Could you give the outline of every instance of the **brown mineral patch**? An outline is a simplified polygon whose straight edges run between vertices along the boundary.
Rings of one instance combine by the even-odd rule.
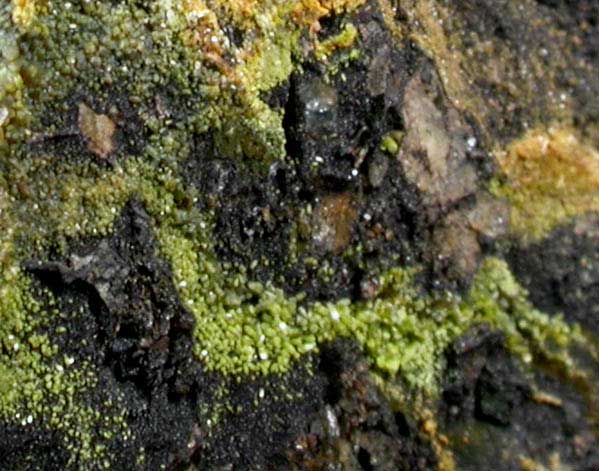
[[[96,113],[84,103],[80,103],[78,109],[78,126],[82,135],[86,139],[88,150],[104,160],[115,150],[114,134],[116,129],[115,123],[106,115]]]
[[[316,245],[334,253],[340,253],[347,247],[351,240],[352,231],[357,213],[351,194],[346,192],[334,195],[329,195],[323,198],[314,213],[314,227],[312,237]]]
[[[297,4],[293,12],[293,17],[296,23],[305,26],[309,26],[314,31],[320,30],[319,20],[331,13],[340,14],[346,11],[351,11],[364,4],[366,0],[300,0]]]
[[[459,135],[472,135],[472,130],[461,121],[455,109],[448,107],[447,111],[442,110],[436,103],[436,91],[423,83],[422,79],[417,76],[407,85],[404,100],[403,118],[406,125],[406,134],[398,157],[405,175],[422,192],[425,203],[433,219],[441,211],[463,198],[476,192],[478,178],[474,168],[466,159],[466,145]]]
[[[526,239],[530,238],[535,239],[541,238],[557,225],[567,219],[587,213],[599,211],[599,151],[583,142],[574,130],[569,128],[547,130],[538,130],[532,131],[510,145],[506,151],[498,153],[497,157],[506,178],[505,182],[496,186],[495,193],[506,197],[512,205],[511,213],[512,225],[514,232]]]
[[[494,198],[490,195],[486,193],[477,195],[477,201],[474,207],[465,213],[470,228],[478,234],[490,238],[495,239],[506,235],[508,231],[510,212],[509,204],[505,200]]]
[[[476,232],[471,228],[465,215],[458,213],[452,213],[434,230],[433,237],[434,254],[435,254],[434,264],[436,273],[443,273],[449,280],[469,280],[475,272],[478,266],[481,255],[481,250]]]
[[[493,197],[485,192],[477,195],[476,203],[472,208],[452,212],[439,222],[434,229],[433,236],[434,258],[433,262],[437,272],[445,274],[449,279],[467,281],[472,277],[478,268],[482,253],[479,238],[496,239],[507,234],[509,219],[509,205],[504,201]]]

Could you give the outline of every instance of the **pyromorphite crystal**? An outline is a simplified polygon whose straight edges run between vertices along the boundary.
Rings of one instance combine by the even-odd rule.
[[[583,342],[577,330],[534,309],[526,300],[526,293],[515,281],[506,264],[496,259],[490,259],[485,262],[475,280],[471,292],[465,299],[428,297],[419,293],[413,284],[412,272],[399,269],[391,271],[381,278],[381,296],[371,301],[353,303],[348,300],[325,304],[317,303],[309,307],[301,307],[299,298],[289,298],[279,289],[269,286],[252,289],[253,283],[247,284],[242,275],[231,279],[202,247],[203,242],[181,236],[166,227],[159,232],[162,249],[173,265],[175,280],[186,306],[196,314],[196,354],[211,368],[230,374],[281,372],[290,367],[293,361],[305,353],[313,351],[323,342],[339,337],[349,337],[357,340],[377,369],[391,376],[400,373],[413,386],[434,393],[443,361],[442,352],[450,341],[476,323],[487,322],[509,333],[509,342],[520,355],[529,358],[534,351],[547,349],[553,341],[565,348],[571,340]],[[569,361],[565,353],[562,361]]]
[[[478,14],[496,7],[469,2],[403,2],[351,0],[233,0],[77,1],[13,0],[0,5],[0,468],[106,469],[263,469],[273,455],[285,462],[283,469],[306,469],[307,456],[319,470],[331,455],[346,469],[401,469],[411,463],[451,463],[448,441],[423,405],[439,401],[454,422],[455,408],[479,407],[466,420],[493,419],[505,426],[516,393],[529,390],[501,376],[517,367],[494,364],[477,350],[462,376],[473,383],[447,393],[448,349],[471,330],[505,338],[505,357],[523,369],[542,364],[593,397],[592,373],[582,368],[573,352],[583,352],[592,364],[597,346],[577,325],[536,309],[508,264],[512,246],[543,236],[570,218],[599,211],[599,158],[590,125],[581,133],[567,125],[531,132],[537,115],[557,120],[574,111],[540,98],[561,95],[564,82],[581,94],[593,85],[591,73],[579,84],[564,71],[583,74],[588,54],[565,51],[558,61],[551,55],[567,45],[556,32],[554,48],[538,25],[559,24],[544,6],[507,1],[501,15]],[[373,378],[394,403],[392,412],[371,383]],[[504,237],[508,210],[514,239]],[[324,416],[326,428],[310,422]],[[523,50],[540,51],[532,59]],[[533,19],[520,19],[521,8]]]

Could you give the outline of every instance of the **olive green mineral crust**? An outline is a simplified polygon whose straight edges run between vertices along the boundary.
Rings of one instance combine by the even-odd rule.
[[[97,370],[61,352],[50,332],[66,336],[62,313],[51,291],[41,286],[22,266],[36,255],[65,254],[73,241],[110,235],[122,208],[133,198],[140,201],[151,218],[160,253],[171,265],[174,284],[185,308],[194,315],[193,352],[206,369],[236,379],[283,374],[327,342],[346,337],[358,343],[375,374],[392,384],[399,376],[409,389],[430,397],[438,396],[447,345],[473,326],[484,322],[506,333],[508,347],[527,364],[547,358],[575,373],[577,365],[568,353],[573,346],[586,348],[588,341],[577,327],[535,309],[503,260],[489,256],[481,264],[468,291],[461,296],[447,292],[423,293],[417,282],[418,268],[395,267],[379,275],[377,295],[370,299],[305,302],[304,294],[289,295],[275,285],[252,280],[244,269],[217,258],[212,209],[199,210],[197,191],[180,179],[180,165],[193,154],[196,136],[209,131],[220,153],[232,159],[249,160],[261,171],[286,155],[282,111],[269,107],[261,96],[286,81],[297,68],[309,37],[315,56],[333,74],[337,72],[332,56],[340,52],[343,61],[358,58],[359,31],[348,21],[335,36],[320,41],[309,30],[319,18],[333,11],[340,14],[364,2],[296,2],[236,2],[229,8],[222,2],[174,2],[163,0],[141,9],[136,2],[81,2],[19,1],[0,7],[0,384],[0,418],[11,425],[61,431],[70,454],[70,464],[92,463],[94,467],[111,469],[110,440],[131,438],[122,398],[116,396],[97,409],[83,398],[98,385]],[[398,132],[385,135],[379,147],[387,154],[396,156],[404,137]],[[222,28],[227,21],[250,35],[236,46]],[[511,187],[503,186],[495,192],[519,202]],[[248,26],[240,18],[247,7],[256,8]],[[213,32],[206,38],[200,33],[203,22],[212,22]],[[220,409],[201,413],[217,421]],[[222,14],[221,25],[214,12]]]
[[[74,357],[61,353],[48,336],[39,332],[48,324],[59,318],[61,314],[53,304],[52,296],[48,291],[41,292],[34,290],[27,276],[14,268],[2,272],[3,285],[0,289],[0,317],[1,325],[0,336],[3,352],[0,362],[0,414],[5,422],[17,426],[60,431],[65,439],[63,445],[70,453],[69,463],[93,462],[105,470],[110,468],[109,456],[105,452],[114,434],[124,437],[129,435],[123,409],[116,404],[104,403],[101,410],[82,401],[82,395],[96,387],[96,373],[85,363],[77,364]],[[46,311],[34,298],[49,297]],[[59,328],[56,333],[67,335],[66,331]]]

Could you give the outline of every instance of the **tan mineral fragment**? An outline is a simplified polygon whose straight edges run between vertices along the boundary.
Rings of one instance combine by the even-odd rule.
[[[102,159],[106,159],[116,148],[114,137],[116,126],[114,122],[106,115],[96,113],[84,103],[80,103],[78,109],[78,126],[82,136],[86,139],[88,150]]]

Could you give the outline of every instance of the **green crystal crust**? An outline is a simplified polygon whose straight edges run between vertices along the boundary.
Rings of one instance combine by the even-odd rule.
[[[508,347],[527,364],[539,359],[556,362],[574,375],[578,366],[568,353],[573,346],[592,349],[579,328],[535,309],[503,260],[491,256],[482,262],[467,293],[461,296],[447,292],[425,293],[417,283],[418,268],[393,267],[380,274],[378,292],[372,299],[356,301],[306,302],[304,293],[289,295],[276,285],[252,281],[243,267],[224,262],[216,256],[213,211],[197,209],[198,192],[180,179],[180,165],[191,156],[195,136],[210,132],[220,153],[233,159],[248,160],[261,171],[286,154],[282,112],[269,107],[261,96],[287,80],[298,65],[307,28],[296,9],[274,2],[261,2],[251,22],[255,37],[236,48],[215,32],[219,50],[208,50],[206,44],[193,36],[195,24],[203,18],[197,6],[173,7],[174,2],[156,1],[146,10],[132,2],[30,2],[35,13],[26,22],[14,24],[11,6],[0,7],[0,341],[0,419],[21,426],[35,424],[63,432],[73,463],[88,463],[110,469],[109,444],[114,436],[129,437],[126,415],[120,398],[105,402],[102,414],[82,398],[99,384],[96,370],[87,363],[74,363],[48,332],[60,332],[63,314],[49,291],[40,288],[22,266],[35,254],[66,254],[71,241],[110,235],[114,222],[129,199],[139,199],[151,217],[160,253],[170,264],[181,302],[195,317],[194,354],[207,370],[240,380],[261,375],[281,375],[326,343],[343,337],[356,341],[374,372],[391,385],[399,377],[408,389],[432,398],[438,396],[447,345],[473,326],[484,322],[506,333]],[[110,163],[75,146],[58,155],[53,152],[53,140],[79,133],[73,117],[80,101],[120,124],[129,119],[137,136],[117,136],[117,155]],[[316,44],[314,55],[336,74],[335,64],[326,62],[333,53],[354,47],[358,32],[351,23],[345,23],[341,32]],[[402,142],[389,134],[380,145],[389,154],[396,154]],[[354,49],[341,60],[354,60],[359,55]],[[121,116],[122,108],[132,109],[130,116]],[[306,18],[315,13],[306,5]],[[164,113],[157,97],[166,101]]]

